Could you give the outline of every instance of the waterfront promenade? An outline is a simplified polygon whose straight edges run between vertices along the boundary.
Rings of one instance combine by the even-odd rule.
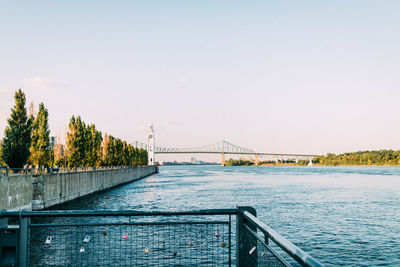
[[[29,172],[22,174],[0,173],[0,209],[13,210],[19,210],[23,209],[32,210],[39,210],[47,208],[97,192],[117,186],[143,178],[158,172],[158,166],[131,166],[127,167],[80,168],[61,169],[56,172],[39,174]]]

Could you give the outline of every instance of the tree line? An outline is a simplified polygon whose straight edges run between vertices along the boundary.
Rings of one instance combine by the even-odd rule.
[[[236,160],[231,158],[227,161],[225,161],[225,166],[250,166],[255,164],[256,163],[246,160],[241,160],[243,159]]]
[[[400,150],[396,151],[392,150],[377,150],[373,151],[360,151],[356,152],[339,154],[337,155],[328,153],[326,156],[318,156],[313,159],[313,163],[323,165],[329,165],[333,166],[342,165],[400,165]]]
[[[102,133],[96,129],[95,124],[87,124],[82,120],[80,116],[72,116],[68,125],[68,131],[66,135],[66,146],[58,145],[51,147],[50,140],[50,133],[48,120],[49,116],[48,112],[43,103],[40,103],[38,113],[34,114],[32,105],[29,116],[26,107],[26,100],[25,95],[20,88],[14,94],[15,104],[11,110],[10,118],[8,118],[8,124],[4,132],[4,137],[0,145],[0,165],[6,165],[11,168],[22,168],[27,165],[52,167],[56,166],[67,167],[121,166],[138,165],[147,165],[147,151],[141,148],[137,148],[118,138],[105,134],[103,139]]]
[[[68,130],[66,140],[68,167],[79,166],[118,166],[141,165],[147,165],[147,150],[140,148],[136,148],[132,145],[118,138],[105,134],[103,139],[101,132],[97,130],[94,124],[87,124],[82,120],[80,116],[76,117],[73,115],[68,125]],[[60,166],[63,162],[64,158],[60,157],[55,160]]]

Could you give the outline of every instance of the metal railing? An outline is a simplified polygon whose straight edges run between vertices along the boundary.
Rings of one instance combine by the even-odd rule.
[[[146,212],[138,211],[92,211],[88,210],[70,211],[40,211],[0,212],[0,266],[157,266],[260,266],[291,266],[285,258],[293,259],[303,266],[322,266],[306,253],[278,234],[255,217],[255,210],[250,207],[239,207],[235,209],[221,209],[167,212],[157,211]],[[286,254],[282,256],[269,245],[268,240],[275,242]]]
[[[244,208],[239,211],[238,215],[239,239],[243,240],[238,251],[238,257],[239,265],[243,264],[243,266],[292,266],[294,260],[302,266],[316,267],[322,265],[308,254],[275,231],[256,217],[256,211],[252,208]]]
[[[33,168],[16,168],[0,167],[0,173],[7,176],[20,175],[39,175],[43,174],[66,173],[72,173],[81,172],[96,171],[113,170],[118,169],[137,168],[148,165],[133,165],[131,166],[112,166],[90,167],[55,167]]]

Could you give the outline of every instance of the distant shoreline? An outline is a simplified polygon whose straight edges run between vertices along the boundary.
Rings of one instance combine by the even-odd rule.
[[[300,167],[298,166],[309,167],[315,166],[322,167],[400,167],[400,165],[343,165],[330,165],[314,164],[311,166],[296,164],[263,164],[258,166],[287,166]],[[256,166],[258,165],[250,165],[252,166]]]

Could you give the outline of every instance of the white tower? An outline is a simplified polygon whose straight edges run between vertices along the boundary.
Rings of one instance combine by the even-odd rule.
[[[149,130],[148,143],[148,165],[154,165],[154,148],[155,140],[154,133],[153,124],[150,124]]]

